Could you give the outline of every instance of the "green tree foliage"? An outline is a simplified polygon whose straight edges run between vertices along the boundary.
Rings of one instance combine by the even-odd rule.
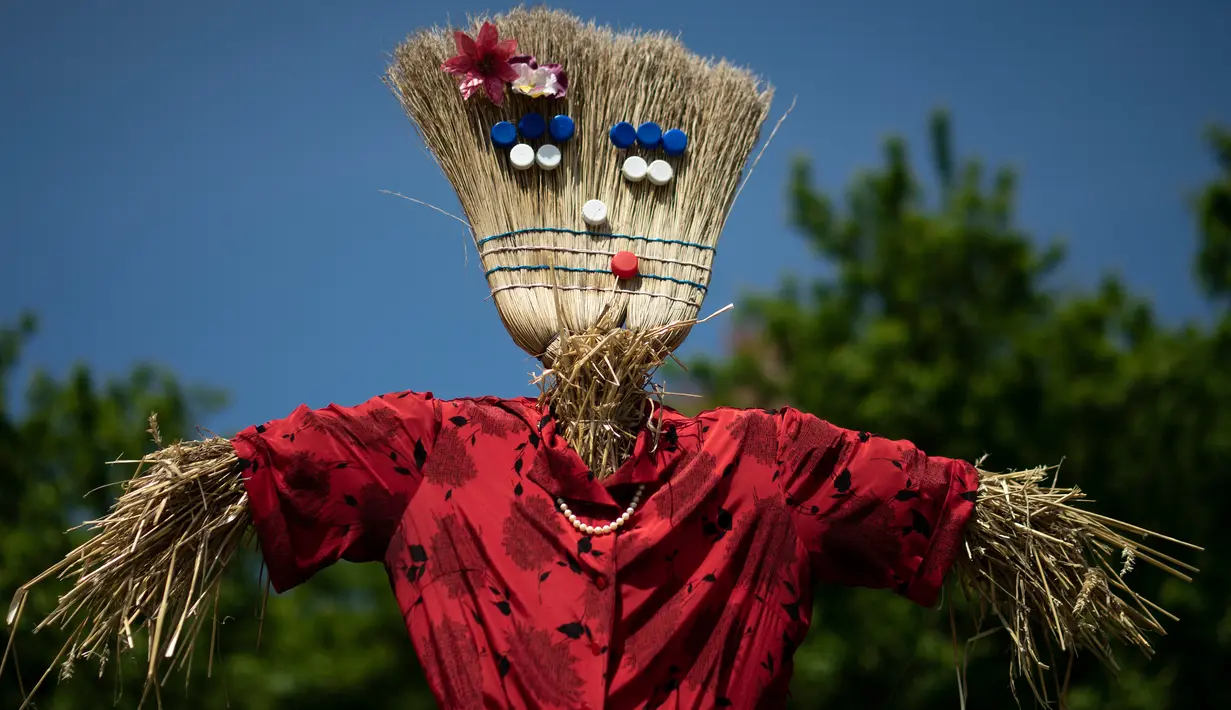
[[[29,382],[20,415],[15,414],[13,374],[23,347],[35,330],[35,320],[27,315],[15,326],[0,328],[0,595],[5,597],[68,552],[87,532],[64,535],[64,530],[102,514],[119,492],[114,485],[131,475],[132,467],[106,464],[119,457],[132,458],[152,450],[146,418],[157,411],[164,440],[199,437],[191,424],[226,401],[217,391],[184,389],[170,373],[150,366],[136,367],[128,376],[99,383],[85,366],[76,367],[62,381],[40,371]],[[383,571],[375,565],[338,565],[297,590],[264,604],[258,560],[253,553],[233,570],[222,598],[218,643],[212,678],[207,677],[210,638],[203,633],[192,666],[191,684],[186,691],[183,674],[172,675],[162,690],[163,707],[203,710],[230,707],[258,710],[285,708],[321,710],[432,706]],[[110,706],[119,693],[119,707],[138,707],[144,676],[144,648],[139,647],[118,665],[111,659],[101,680],[93,663],[77,663],[71,680],[57,683],[58,665],[36,697],[39,707],[61,710],[92,710]],[[0,708],[18,708],[24,694],[55,660],[65,635],[54,627],[31,635],[32,626],[50,610],[69,582],[49,581],[35,588],[15,640],[17,666],[11,657],[0,679]]]
[[[1118,679],[1080,658],[1073,666],[1067,708],[1231,707],[1231,688],[1217,680],[1231,665],[1231,556],[1221,522],[1231,503],[1225,481],[1231,448],[1231,321],[1225,306],[1231,291],[1231,132],[1213,131],[1211,143],[1224,174],[1200,196],[1202,243],[1196,269],[1201,284],[1220,309],[1213,325],[1159,323],[1150,305],[1110,275],[1091,293],[1054,287],[1064,252],[1058,244],[1042,246],[1014,222],[1014,174],[1003,169],[990,174],[978,161],[954,159],[948,117],[938,112],[931,123],[931,189],[926,191],[901,140],[887,141],[883,166],[854,180],[842,206],[813,186],[807,161],[796,163],[789,190],[794,223],[830,275],[805,282],[791,277],[776,294],[753,297],[745,304],[730,359],[693,362],[692,374],[713,402],[765,406],[788,403],[844,426],[912,440],[929,452],[973,460],[989,452],[988,468],[1010,469],[1063,461],[1061,480],[1091,492],[1101,512],[1208,546],[1192,561],[1203,570],[1191,586],[1139,568],[1128,579],[1180,617],[1149,662],[1125,649]],[[796,707],[952,708],[957,696],[950,613],[916,608],[887,592],[820,589],[811,637],[797,655]],[[968,673],[972,707],[1009,707],[1004,636],[992,635],[973,646]],[[973,632],[953,587],[959,640]]]

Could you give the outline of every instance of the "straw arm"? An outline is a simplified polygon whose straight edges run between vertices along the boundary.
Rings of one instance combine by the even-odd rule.
[[[1202,548],[1088,511],[1084,494],[1076,488],[1056,488],[1048,480],[1055,468],[1043,467],[1025,471],[994,473],[979,469],[979,483],[974,516],[966,528],[963,549],[953,568],[959,586],[978,599],[979,622],[989,617],[999,622],[1010,634],[1012,679],[1023,677],[1040,703],[1046,701],[1044,677],[1051,667],[1051,648],[1074,654],[1089,652],[1114,671],[1112,643],[1132,645],[1149,655],[1153,652],[1147,635],[1165,633],[1154,612],[1174,621],[1176,617],[1131,589],[1125,579],[1139,560],[1187,582],[1197,568],[1137,542],[1133,537],[1163,540],[1194,550]],[[1110,557],[1118,554],[1121,559],[1117,565]]]
[[[78,660],[92,659],[103,663],[111,650],[130,651],[133,647],[133,625],[145,625],[150,641],[147,683],[157,684],[159,663],[170,658],[169,668],[184,664],[207,615],[212,614],[221,586],[221,576],[237,551],[252,540],[251,520],[238,457],[228,439],[214,438],[205,441],[177,443],[138,460],[113,463],[136,464],[136,471],[106,515],[85,525],[94,535],[17,591],[5,620],[11,629],[5,661],[31,587],[50,577],[73,578],[73,585],[35,630],[53,625],[71,630],[61,652],[64,676]],[[31,698],[53,669],[49,670],[31,691]]]

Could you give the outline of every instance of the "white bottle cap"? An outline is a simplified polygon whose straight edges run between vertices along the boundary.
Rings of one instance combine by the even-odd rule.
[[[535,151],[530,145],[522,143],[514,146],[510,152],[510,160],[514,168],[521,170],[526,170],[535,164]]]
[[[558,167],[562,159],[561,151],[555,145],[545,144],[539,147],[536,156],[536,162],[541,169],[549,171]]]
[[[663,160],[656,160],[648,165],[648,177],[651,183],[658,185],[664,185],[670,182],[673,177],[673,168],[669,163]]]
[[[629,157],[624,161],[622,169],[623,174],[626,179],[631,182],[638,182],[645,178],[648,167],[644,158],[635,155]]]
[[[592,226],[600,225],[606,222],[607,216],[607,206],[601,200],[593,199],[586,202],[582,208],[582,216],[585,222]]]

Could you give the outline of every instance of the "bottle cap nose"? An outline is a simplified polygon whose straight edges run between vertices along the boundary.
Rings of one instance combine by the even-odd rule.
[[[583,204],[582,211],[582,216],[585,222],[592,226],[602,225],[607,219],[607,207],[602,200],[592,199]]]

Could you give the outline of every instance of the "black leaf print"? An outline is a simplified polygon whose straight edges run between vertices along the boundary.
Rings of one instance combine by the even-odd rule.
[[[514,447],[514,451],[518,451],[519,452],[524,450],[526,446],[526,442],[524,442]]]
[[[834,480],[834,487],[839,493],[844,494],[850,492],[851,486],[851,473],[849,468],[844,468]]]
[[[551,571],[549,570],[540,574],[539,578],[539,582],[541,583],[547,580],[551,573]]]
[[[899,460],[890,459],[890,463],[896,468],[903,471],[903,466],[902,462],[898,461]]]
[[[425,565],[413,565],[409,567],[408,566],[406,574],[408,581],[413,583],[419,580],[422,574]]]
[[[796,499],[788,495],[785,499],[786,505],[790,507],[795,507],[800,503]]]
[[[810,513],[814,515],[819,513],[820,508],[816,505],[812,505],[810,508]]]
[[[923,514],[916,510],[912,510],[912,525],[907,532],[917,532],[925,537],[930,537],[931,530],[930,525],[927,519]]]
[[[552,418],[552,414],[547,414],[540,420],[537,426],[538,429],[541,430],[550,422]]]
[[[558,561],[556,564],[561,567],[567,567],[568,565],[567,563],[562,561]]]
[[[905,501],[917,498],[919,497],[919,492],[917,491],[906,489],[902,489],[895,495],[895,499],[899,501]]]
[[[574,573],[579,574],[582,572],[582,569],[579,562],[571,555],[567,555],[567,565]]]
[[[674,452],[678,446],[678,433],[676,427],[670,426],[663,434],[663,440],[665,444],[664,449],[669,452]]]
[[[586,636],[593,642],[593,637],[590,629],[587,625],[583,624],[583,628]]]
[[[469,440],[469,442],[472,447],[475,446],[476,442],[476,434],[472,434]]]
[[[712,583],[716,582],[716,576],[712,573],[707,573],[702,579],[706,582]]]
[[[254,429],[258,432],[256,433],[264,434],[267,430],[267,429],[266,425],[262,424],[263,425],[257,425]]]
[[[499,597],[500,596],[502,596],[502,593],[499,588],[498,588],[494,586],[489,586],[489,590],[495,595]]]
[[[773,416],[778,414],[778,410],[777,409],[767,408],[768,409],[763,409],[763,412],[768,415]]]
[[[449,421],[456,426],[459,427],[466,425],[469,421],[463,416],[459,416],[450,417]]]
[[[495,605],[502,614],[506,616],[511,616],[511,606],[509,602],[501,600],[503,601],[495,602]]]
[[[497,666],[499,675],[502,679],[509,673],[511,666],[510,662],[507,656],[497,654]]]
[[[333,466],[336,469],[344,469],[348,467],[348,462],[342,461],[344,462],[339,462]]]
[[[398,457],[398,453],[394,450],[395,451],[390,451],[390,456],[391,460],[396,461],[397,461]]]
[[[761,664],[762,667],[767,669],[772,676],[774,673],[774,658],[771,652],[767,652],[767,660]]]
[[[719,535],[719,530],[715,524],[707,519],[703,518],[703,534],[708,537],[708,536]]]
[[[344,494],[344,500],[346,504],[353,507],[357,506],[357,501],[352,495],[348,494]]]
[[[721,530],[728,531],[732,530],[733,520],[732,514],[725,509],[720,507],[716,519],[716,524]]]
[[[585,633],[583,625],[578,622],[572,622],[560,626],[557,630],[572,639],[577,640]]]
[[[452,496],[452,489],[450,489],[446,491],[444,498],[445,502],[446,501],[450,500]]]
[[[422,469],[427,457],[427,451],[423,444],[421,439],[416,441],[414,452],[414,462],[416,468]]]
[[[428,561],[428,557],[425,548],[421,545],[409,545],[409,553],[412,561],[419,563],[423,563]]]
[[[967,491],[962,493],[961,497],[965,500],[972,503],[977,503],[977,489],[975,490]]]
[[[476,623],[480,624],[482,623],[482,619],[477,609],[472,609],[471,611],[472,617]]]
[[[523,460],[519,457],[514,464],[514,470],[520,477],[523,465]]]
[[[733,461],[725,467],[721,475],[721,478],[726,478],[730,476],[734,471],[737,467],[738,463],[739,462]]]
[[[858,434],[858,439],[861,443],[866,442],[871,438],[871,434],[865,431]]]
[[[603,556],[602,552],[598,550],[592,550],[590,554],[595,557],[598,558]]]
[[[395,472],[401,475],[412,475],[412,471],[405,467],[399,466],[395,466],[394,469]]]
[[[540,437],[532,431],[529,436],[528,442],[532,447],[537,448],[540,442]]]
[[[578,540],[577,546],[578,554],[580,555],[588,553],[592,551],[592,538],[588,536],[584,536]]]
[[[791,582],[787,580],[783,580],[783,583],[791,594],[796,595],[797,593],[795,586]]]
[[[412,393],[410,391],[406,391],[399,394],[398,393],[397,399],[401,399],[406,397]]]
[[[238,470],[242,472],[242,471],[246,471],[252,466],[253,462],[249,460],[240,458],[237,461]]]
[[[790,618],[795,622],[800,622],[800,606],[799,602],[794,602],[790,603],[782,603],[782,606]]]
[[[723,696],[719,696],[716,700],[716,707],[732,707],[734,703],[728,698]]]

